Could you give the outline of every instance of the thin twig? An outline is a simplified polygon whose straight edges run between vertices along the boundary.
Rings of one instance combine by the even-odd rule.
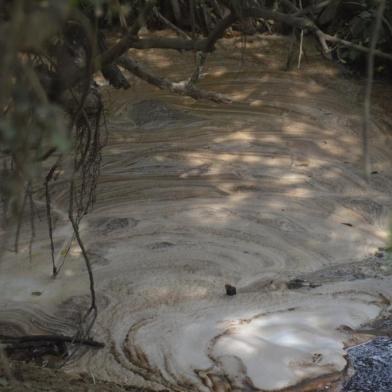
[[[220,21],[215,27],[215,28],[209,35],[205,43],[203,51],[198,52],[196,60],[196,67],[188,82],[190,86],[195,84],[200,79],[202,72],[204,66],[207,59],[207,54],[212,51],[218,39],[222,37],[227,28],[231,26],[237,19],[237,17],[234,13],[230,12],[227,16]]]
[[[20,233],[23,221],[23,217],[25,209],[27,198],[27,190],[25,190],[22,206],[18,213],[17,221],[17,225],[15,237],[14,249],[15,253],[18,253],[18,248]]]
[[[297,69],[299,70],[301,66],[301,61],[303,53],[303,41],[304,31],[305,30],[301,29],[300,34],[300,40],[299,49],[298,58]],[[299,0],[299,8],[302,9],[302,0]]]
[[[161,14],[157,8],[158,7],[154,7],[153,10],[154,15],[171,29],[177,33],[180,36],[188,40],[192,39],[191,38],[187,33],[171,22]]]
[[[365,175],[367,180],[369,180],[370,170],[369,143],[369,132],[371,129],[371,96],[374,74],[374,59],[376,47],[382,22],[382,19],[385,8],[385,0],[379,0],[379,5],[377,11],[375,23],[371,39],[368,58],[367,69],[367,79],[365,89],[364,107],[363,128],[362,136],[363,142],[363,158]]]
[[[69,207],[68,216],[73,228],[74,234],[82,253],[88,273],[89,279],[90,288],[91,302],[90,308],[88,314],[92,309],[96,313],[97,309],[96,304],[96,297],[95,290],[94,277],[92,271],[91,264],[86,250],[80,236],[79,229],[78,225],[74,218],[73,199],[74,201],[74,179],[71,179],[70,182]]]
[[[44,182],[45,189],[46,209],[48,226],[50,242],[51,255],[52,265],[52,277],[56,277],[57,273],[57,269],[55,263],[55,258],[54,254],[55,250],[54,248],[53,229],[53,225],[51,209],[51,197],[49,187],[49,183],[52,179],[55,171],[59,162],[59,159],[51,168],[48,173],[45,179],[45,184]]]
[[[33,198],[32,184],[33,183],[29,182],[27,191],[28,193],[30,212],[30,228],[31,234],[30,232],[29,249],[29,258],[30,264],[32,261],[32,249],[35,237],[35,204]]]

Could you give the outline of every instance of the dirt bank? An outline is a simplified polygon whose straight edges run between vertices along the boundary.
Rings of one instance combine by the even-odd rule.
[[[131,387],[125,387],[109,382],[103,382],[95,379],[94,375],[85,374],[71,375],[55,369],[45,368],[31,364],[27,364],[20,362],[11,362],[10,367],[13,377],[9,379],[5,377],[3,372],[0,376],[0,390],[3,392],[42,392],[46,391],[59,392],[123,392],[127,391],[132,392],[148,392],[147,390],[141,389],[135,389]]]

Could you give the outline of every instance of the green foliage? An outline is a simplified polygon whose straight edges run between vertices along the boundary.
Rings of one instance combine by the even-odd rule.
[[[47,169],[46,158],[50,156],[51,152],[62,153],[69,151],[71,144],[67,128],[69,121],[63,109],[57,104],[49,102],[41,81],[40,68],[48,69],[47,64],[51,63],[47,44],[53,37],[59,35],[62,23],[68,16],[69,8],[57,1],[39,2],[30,3],[20,0],[15,2],[9,12],[8,20],[2,22],[0,26],[5,34],[0,35],[0,46],[2,53],[0,60],[0,172],[1,179],[0,194],[6,213],[17,214],[23,203],[23,196],[27,188],[33,181],[41,179]]]

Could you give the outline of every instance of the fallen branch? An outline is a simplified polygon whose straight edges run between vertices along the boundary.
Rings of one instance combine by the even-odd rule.
[[[95,321],[97,315],[97,311],[96,298],[94,276],[92,272],[91,262],[80,236],[79,229],[79,219],[75,220],[74,215],[74,210],[73,206],[74,198],[74,179],[72,178],[70,182],[70,188],[69,205],[68,216],[73,228],[74,234],[82,253],[88,273],[89,279],[91,303],[88,311],[84,317],[84,321],[93,311],[93,318],[91,322],[88,326],[86,335],[88,335]]]
[[[49,189],[49,184],[53,177],[58,165],[60,159],[58,159],[56,163],[51,167],[47,175],[46,175],[44,184],[45,190],[46,210],[48,226],[51,253],[52,271],[52,276],[54,279],[57,275],[57,268],[55,264],[55,259],[54,255],[55,249],[53,235],[53,223],[51,205],[51,197]]]
[[[331,42],[340,44],[344,46],[352,48],[364,53],[370,53],[370,48],[361,45],[355,44],[349,41],[324,33],[320,31],[318,35],[322,39],[328,42]],[[390,61],[392,61],[392,54],[386,53],[377,49],[374,49],[373,54],[375,56],[386,59]]]
[[[96,348],[101,348],[106,347],[104,343],[96,341],[92,339],[81,339],[69,336],[61,335],[36,335],[18,336],[14,336],[0,335],[0,342],[6,345],[12,345],[16,347],[19,344],[21,344],[32,343],[30,344],[39,343],[45,344],[50,343],[69,343],[83,345]]]
[[[162,77],[157,76],[146,70],[145,67],[128,57],[122,56],[117,60],[117,64],[130,72],[139,78],[163,90],[167,90],[180,95],[189,96],[197,100],[200,99],[204,99],[220,103],[230,103],[231,99],[225,95],[200,89],[189,84],[189,81],[178,82],[174,82]]]

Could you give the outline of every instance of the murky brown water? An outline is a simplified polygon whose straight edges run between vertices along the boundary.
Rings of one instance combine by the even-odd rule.
[[[229,105],[198,102],[159,91],[137,80],[130,91],[121,92],[107,89],[109,143],[105,150],[96,208],[84,221],[82,233],[93,259],[100,309],[94,335],[108,343],[105,349],[86,355],[73,364],[73,370],[82,367],[98,377],[159,390],[190,391],[279,390],[309,379],[342,371],[345,367],[344,344],[350,337],[338,327],[345,325],[355,329],[388,309],[385,299],[392,296],[388,267],[383,261],[373,265],[370,258],[378,248],[386,245],[392,187],[390,118],[384,107],[376,107],[370,148],[373,174],[368,185],[364,180],[361,163],[361,84],[342,77],[334,67],[321,61],[310,51],[301,71],[288,73],[281,70],[285,60],[275,53],[287,43],[276,36],[251,43],[242,55],[234,40],[227,41],[208,62],[208,75],[200,85],[233,96],[234,102]],[[39,330],[48,326],[55,331],[71,331],[72,324],[64,322],[55,305],[67,301],[62,309],[69,309],[87,294],[87,275],[75,244],[58,280],[51,280],[45,222],[38,227],[32,265],[27,264],[27,250],[16,256],[7,253],[2,261],[0,279],[1,319],[13,319],[23,326]],[[320,287],[288,290],[286,282],[299,275],[318,276],[316,271],[364,260],[367,272],[355,278],[324,279]],[[159,69],[178,80],[191,72],[190,55],[151,51],[138,54],[152,69]],[[56,229],[58,258],[70,237],[70,227],[60,218]],[[227,282],[237,287],[237,297],[225,297],[224,287]],[[56,200],[60,211],[66,196],[59,192]],[[378,86],[380,94],[387,94],[386,87]],[[42,291],[42,296],[31,296],[33,291]]]

